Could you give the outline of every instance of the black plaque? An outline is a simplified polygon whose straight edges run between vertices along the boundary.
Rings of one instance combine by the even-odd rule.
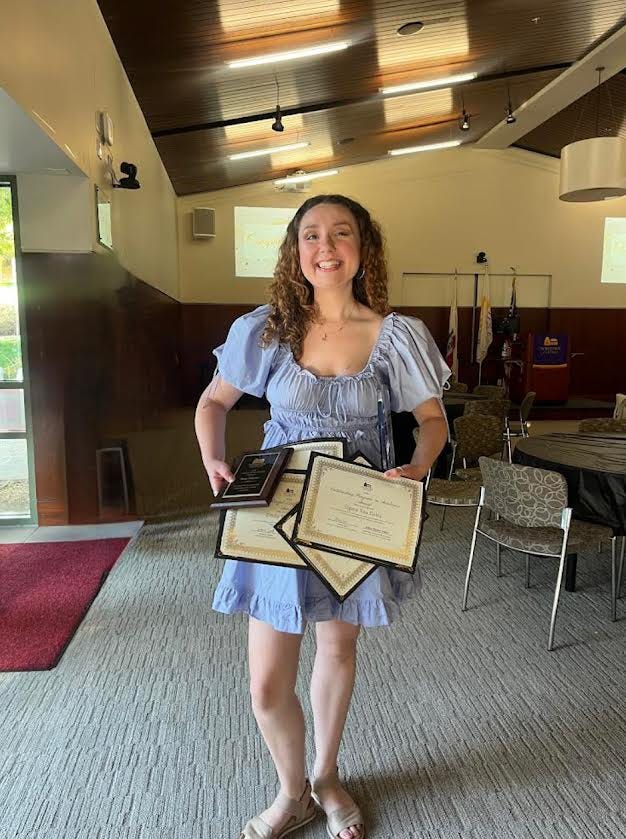
[[[225,487],[218,495],[210,507],[216,509],[254,507],[264,507],[269,505],[278,481],[292,453],[292,448],[286,447],[279,450],[249,452],[242,455],[238,460],[233,468],[234,480]]]

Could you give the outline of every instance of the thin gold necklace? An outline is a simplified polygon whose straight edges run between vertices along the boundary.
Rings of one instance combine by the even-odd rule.
[[[353,313],[355,309],[354,305],[348,316],[343,321],[341,326],[336,330],[332,332],[328,332],[324,325],[324,323],[316,324],[322,332],[321,337],[322,341],[326,341],[329,336],[334,336],[338,334],[342,331]]]

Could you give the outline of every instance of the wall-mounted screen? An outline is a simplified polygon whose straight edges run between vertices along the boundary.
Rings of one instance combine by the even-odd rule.
[[[626,283],[626,217],[606,217],[605,222],[601,283]]]
[[[111,203],[107,196],[96,186],[97,233],[98,237],[98,242],[109,249],[113,249],[112,233],[111,226]]]
[[[277,259],[279,247],[285,235],[287,226],[295,212],[295,208],[241,207],[234,207],[235,249],[235,272],[237,277],[252,277],[261,278],[272,277]]]

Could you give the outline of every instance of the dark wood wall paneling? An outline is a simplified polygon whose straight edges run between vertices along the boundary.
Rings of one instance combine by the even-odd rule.
[[[112,428],[119,434],[159,426],[166,412],[193,405],[214,371],[213,348],[224,341],[233,320],[255,307],[247,305],[180,304],[124,271],[113,256],[24,254],[22,264],[30,372],[39,521],[43,524],[77,523],[98,520],[95,450],[110,441]],[[570,334],[573,353],[583,353],[572,361],[571,395],[611,399],[616,391],[626,391],[626,370],[623,363],[623,337],[626,333],[626,310],[521,309],[522,331],[550,331]],[[470,364],[471,308],[459,308],[460,379],[473,386],[477,381],[477,366]],[[424,319],[443,352],[446,345],[449,309],[403,307],[399,312]],[[496,343],[494,352],[483,367],[483,381],[494,381],[501,372]],[[495,315],[504,315],[506,310],[494,310]]]
[[[522,332],[549,332],[570,334],[572,353],[582,353],[572,359],[570,392],[572,396],[612,400],[616,392],[626,392],[626,366],[624,362],[624,336],[626,332],[626,309],[520,309]],[[254,306],[194,304],[183,306],[183,356],[184,400],[187,405],[193,404],[214,370],[214,361],[211,351],[225,340],[230,324],[243,313],[251,310]],[[478,366],[470,363],[471,324],[472,312],[471,307],[460,307],[459,312],[459,379],[474,387],[478,379]],[[399,307],[397,311],[423,320],[431,331],[440,349],[445,352],[448,328],[449,311],[448,307]],[[483,366],[483,382],[492,382],[503,373],[498,356],[501,340],[496,337],[491,351]],[[501,317],[507,314],[507,309],[493,309],[494,317]],[[479,315],[476,311],[476,330]]]
[[[97,521],[99,517],[97,494],[95,451],[110,441],[110,429],[137,430],[153,425],[164,412],[181,407],[180,340],[180,304],[126,272],[112,255],[23,254],[22,271],[30,374],[38,513],[40,525]]]

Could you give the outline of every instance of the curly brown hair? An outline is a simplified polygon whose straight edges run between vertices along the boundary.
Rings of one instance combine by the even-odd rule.
[[[282,343],[288,344],[296,360],[301,356],[304,339],[310,324],[318,315],[313,286],[303,275],[300,265],[298,243],[298,234],[302,218],[311,209],[320,204],[338,204],[348,209],[357,222],[361,241],[360,267],[353,281],[352,291],[355,299],[372,310],[384,316],[388,313],[388,281],[384,242],[380,227],[363,206],[348,197],[333,194],[327,195],[322,194],[309,198],[300,206],[288,226],[285,237],[280,247],[278,259],[270,289],[270,313],[261,340],[262,346],[267,346],[276,339]]]

